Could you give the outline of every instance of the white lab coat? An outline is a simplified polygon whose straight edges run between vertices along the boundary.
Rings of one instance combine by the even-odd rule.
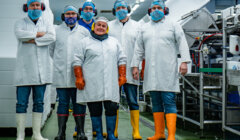
[[[75,80],[74,71],[72,65],[74,50],[74,44],[78,42],[77,40],[79,40],[90,35],[89,31],[83,27],[76,24],[77,25],[71,31],[64,21],[62,24],[56,27],[56,42],[51,45],[50,47],[50,51],[51,57],[53,54],[53,61],[54,59],[53,68],[53,85],[57,88],[75,88]]]
[[[129,18],[129,19],[124,25],[117,19],[113,20],[108,23],[109,27],[109,35],[115,37],[121,44],[121,45],[123,48],[127,57],[127,64],[126,71],[127,83],[137,85],[139,84],[139,81],[133,79],[131,66],[132,57],[133,57],[135,41],[136,41],[139,30],[139,23]]]
[[[14,85],[18,86],[31,85],[40,85],[45,84],[52,83],[52,60],[49,53],[49,45],[55,41],[55,31],[52,23],[49,22],[40,17],[36,25],[35,25],[29,17],[26,17],[16,22],[15,27],[15,34],[17,38],[18,42],[17,60],[16,61],[15,76]],[[36,38],[37,31],[38,32],[46,32],[46,34],[42,37]],[[32,40],[30,39],[35,39],[36,44],[24,43],[22,42]]]
[[[178,51],[181,56],[181,62],[191,62],[188,45],[183,31],[181,26],[177,23],[167,19],[167,17],[162,20],[156,23],[151,21],[140,27],[142,27],[137,40],[131,65],[133,67],[137,68],[144,55],[145,57],[145,63],[146,61],[145,67],[143,89],[144,93],[151,91],[159,91],[176,92],[180,92],[179,85],[179,78],[177,57]]]
[[[123,50],[119,43],[116,39],[112,37],[108,37],[106,40],[100,41],[91,36],[85,38],[80,41],[77,47],[74,55],[74,59],[73,66],[82,66],[84,81],[85,79],[85,86],[83,90],[78,90],[77,99],[77,103],[93,102],[100,101],[110,101],[114,102],[119,103],[119,96],[118,73],[118,66],[121,65],[126,64],[126,57]]]

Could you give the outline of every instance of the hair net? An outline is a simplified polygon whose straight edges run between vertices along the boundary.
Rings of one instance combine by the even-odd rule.
[[[38,2],[41,3],[41,0],[27,0],[27,6],[29,7],[30,4],[34,2]]]
[[[90,6],[94,9],[92,10],[95,10],[95,5],[91,2],[88,1],[84,3],[82,7],[83,10],[86,6]]]
[[[65,13],[69,11],[75,11],[73,12],[78,13],[78,11],[74,6],[68,5],[70,6],[65,6],[64,10],[64,14]]]
[[[100,21],[108,23],[110,21],[105,17],[98,17],[99,18],[96,18],[95,22],[96,24],[99,20]]]
[[[114,4],[114,9],[116,9],[116,8],[121,6],[126,7],[128,7],[128,5],[126,1],[124,0],[116,0]]]
[[[158,5],[162,7],[163,10],[165,7],[165,1],[163,0],[154,0],[151,5],[151,9],[154,5]]]

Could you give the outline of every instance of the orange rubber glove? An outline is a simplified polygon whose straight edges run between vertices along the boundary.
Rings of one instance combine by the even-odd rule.
[[[82,70],[81,66],[75,66],[74,69],[74,73],[76,78],[76,82],[75,82],[77,89],[82,90],[84,89],[85,83],[83,76]]]
[[[142,69],[140,73],[141,79],[144,80],[144,76],[145,64],[145,59],[143,59],[142,64]]]
[[[118,68],[119,78],[118,82],[119,80],[119,86],[121,86],[127,82],[126,75],[126,65],[120,65]]]

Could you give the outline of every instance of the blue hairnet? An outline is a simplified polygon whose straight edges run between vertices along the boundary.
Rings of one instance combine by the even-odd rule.
[[[92,2],[88,2],[88,1],[84,3],[82,7],[83,10],[86,6],[90,6],[94,9],[92,10],[95,10],[95,6]]]
[[[30,4],[34,2],[38,2],[41,3],[41,0],[27,0],[27,6],[29,7]]]
[[[66,13],[68,11],[75,11],[73,12],[78,13],[78,11],[74,6],[68,5],[70,6],[66,6],[64,9],[64,13]]]
[[[165,8],[165,4],[164,0],[154,0],[151,5],[151,9],[154,5],[158,5],[162,7],[163,10]]]
[[[128,7],[128,5],[126,1],[124,0],[116,0],[114,4],[114,9],[116,9],[116,8],[121,6],[126,7]]]

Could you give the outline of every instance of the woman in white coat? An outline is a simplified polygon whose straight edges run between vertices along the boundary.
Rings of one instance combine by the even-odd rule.
[[[107,19],[103,17],[99,17],[96,21],[92,29],[91,36],[85,38],[79,42],[78,46],[75,47],[76,49],[74,56],[74,63],[73,63],[76,80],[76,85],[79,90],[77,96],[77,102],[82,103],[87,103],[91,115],[91,119],[93,124],[94,129],[97,133],[97,140],[103,140],[102,131],[102,110],[104,104],[106,118],[107,128],[107,140],[116,140],[114,133],[115,125],[116,121],[117,107],[117,103],[119,103],[119,86],[123,85],[126,81],[126,57],[119,43],[115,38],[109,37],[107,33],[108,31]]]
[[[33,133],[32,140],[47,140],[42,137],[40,132],[43,108],[44,92],[45,94],[46,85],[52,83],[51,76],[52,78],[52,72],[51,68],[52,64],[51,58],[49,52],[49,45],[55,41],[55,32],[53,24],[41,17],[43,9],[44,11],[44,6],[41,0],[28,0],[27,5],[25,10],[28,11],[28,16],[16,22],[15,27],[15,33],[18,40],[18,47],[16,64],[15,73],[15,78],[14,82],[17,87],[17,102],[16,106],[17,136],[17,140],[24,140],[25,133],[24,132],[25,127],[26,115],[28,104],[28,100],[32,89],[33,95],[33,113],[32,115]]]
[[[69,104],[71,98],[73,105],[73,115],[76,123],[77,133],[77,140],[87,140],[84,131],[84,126],[86,109],[86,105],[81,105],[76,103],[76,96],[77,90],[75,84],[75,79],[74,72],[72,66],[73,57],[74,49],[74,44],[79,40],[85,37],[90,35],[88,30],[81,26],[79,26],[77,22],[79,18],[78,11],[75,7],[71,6],[66,6],[64,9],[64,13],[62,13],[62,19],[64,22],[60,25],[56,27],[56,42],[50,47],[51,53],[53,56],[54,63],[53,76],[53,84],[56,89],[59,98],[59,102],[57,111],[58,117],[58,125],[59,129],[57,137],[55,137],[55,140],[65,140],[66,135],[65,134],[66,128],[66,124],[68,119],[69,113]]]
[[[151,21],[143,26],[138,37],[135,48],[132,62],[131,66],[133,67],[133,75],[135,79],[138,79],[139,72],[138,67],[141,60],[145,57],[146,65],[145,63],[144,82],[143,87],[144,93],[149,92],[151,96],[153,108],[153,113],[155,125],[155,134],[153,137],[149,137],[148,140],[165,139],[164,130],[165,126],[164,115],[165,112],[166,116],[168,132],[168,140],[175,140],[176,122],[176,114],[177,112],[175,100],[175,93],[180,91],[179,87],[177,55],[179,51],[181,58],[180,72],[183,76],[187,71],[187,63],[191,61],[189,53],[189,50],[184,33],[181,26],[176,22],[170,20],[164,16],[164,2],[161,0],[155,0],[151,5],[151,12],[149,13],[151,17]]]

